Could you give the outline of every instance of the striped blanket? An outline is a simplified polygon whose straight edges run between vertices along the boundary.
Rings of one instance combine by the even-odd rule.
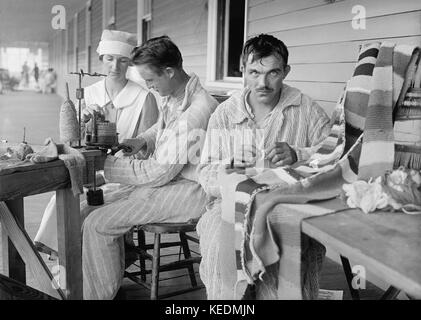
[[[281,232],[282,240],[280,245],[269,222],[269,214],[276,205],[282,203],[306,203],[334,198],[340,194],[341,186],[359,179],[381,176],[387,169],[392,169],[394,160],[393,111],[403,85],[406,70],[411,57],[419,49],[408,46],[398,46],[388,43],[374,43],[362,46],[353,75],[338,103],[332,122],[332,130],[330,135],[321,145],[320,149],[306,163],[289,168],[266,169],[258,175],[248,176],[235,174],[227,175],[222,183],[222,220],[231,225],[235,232],[224,232],[222,241],[226,244],[225,255],[231,252],[231,259],[236,259],[237,272],[227,267],[221,266],[221,275],[225,284],[235,283],[234,287],[230,288],[226,286],[224,290],[232,290],[232,297],[239,299],[243,298],[247,288],[260,283],[268,267],[280,261],[280,272],[278,280],[278,297],[293,299],[312,298],[317,297],[318,285],[310,286],[314,292],[303,291],[302,278],[317,284],[317,279],[307,279],[317,277],[317,273],[312,272],[312,265],[302,269],[301,259],[301,226],[302,219],[311,216],[311,212],[284,219],[279,227],[280,231],[289,233],[285,239]],[[293,259],[287,256],[287,248],[294,248],[299,254]],[[264,202],[254,202],[259,196],[264,198]],[[305,254],[317,249],[315,244],[314,248],[308,248]],[[308,271],[309,275],[302,275],[301,269]],[[234,265],[227,261],[226,266]],[[230,296],[228,291],[224,296]],[[323,213],[333,212],[327,210]]]

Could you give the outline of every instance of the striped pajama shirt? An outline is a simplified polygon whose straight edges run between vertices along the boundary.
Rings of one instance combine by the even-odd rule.
[[[296,151],[298,160],[306,160],[318,149],[319,145],[330,132],[330,122],[328,117],[321,107],[297,89],[284,84],[279,102],[271,112],[264,120],[263,124],[259,125],[253,121],[254,116],[247,102],[248,88],[234,95],[218,107],[209,120],[209,124],[201,162],[199,166],[199,180],[207,195],[214,201],[207,206],[207,211],[200,219],[197,227],[197,231],[200,237],[200,246],[202,258],[200,269],[200,276],[207,289],[208,299],[221,299],[222,288],[220,270],[218,269],[221,244],[220,239],[221,221],[221,199],[220,186],[218,182],[218,173],[221,169],[221,160],[234,158],[233,151],[235,147],[229,133],[235,130],[263,128],[264,132],[263,140],[265,149],[277,142],[282,141],[286,142]],[[222,143],[217,144],[211,143],[212,129],[222,133]],[[270,296],[266,287],[259,290],[266,292],[265,297]]]
[[[84,299],[112,299],[118,291],[124,272],[124,248],[123,235],[134,226],[148,223],[171,222],[184,222],[192,218],[199,218],[205,210],[206,195],[197,180],[196,172],[197,166],[188,155],[201,149],[202,139],[197,139],[197,135],[190,132],[202,133],[203,137],[210,117],[218,103],[202,88],[196,74],[191,76],[184,93],[181,97],[165,98],[160,118],[156,124],[140,136],[146,140],[149,147],[154,149],[152,156],[146,160],[134,160],[108,156],[104,168],[106,178],[111,181],[135,186],[131,193],[122,195],[122,198],[95,210],[86,218],[83,224],[82,262],[83,272]]]

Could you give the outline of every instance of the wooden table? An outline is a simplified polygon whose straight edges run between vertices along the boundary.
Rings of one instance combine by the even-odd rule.
[[[70,175],[62,160],[57,160],[41,164],[28,164],[13,170],[0,170],[0,220],[2,227],[2,241],[3,267],[6,275],[10,278],[26,284],[25,266],[29,268],[37,281],[42,292],[54,298],[61,299],[83,299],[81,249],[81,229],[79,196],[74,196],[70,187]],[[24,197],[51,191],[56,191],[59,259],[60,267],[60,272],[59,276],[54,277],[35,248],[32,241],[26,232],[24,226]],[[98,150],[82,151],[87,163],[84,174],[84,183],[90,182],[95,172],[94,163],[99,159],[103,159],[104,154]]]
[[[395,288],[403,291],[414,298],[421,299],[421,215],[407,215],[402,213],[378,212],[366,214],[356,208],[347,211],[315,217],[305,219],[302,223],[302,232],[313,238],[342,255],[356,262],[360,265],[373,272]],[[389,288],[388,293],[394,291]]]

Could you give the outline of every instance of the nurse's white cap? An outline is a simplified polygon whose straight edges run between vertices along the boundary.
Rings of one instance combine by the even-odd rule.
[[[137,35],[135,34],[121,31],[104,29],[106,30],[103,30],[100,42],[96,51],[100,56],[106,54],[118,54],[126,57],[130,57],[132,50],[136,47],[137,43]]]

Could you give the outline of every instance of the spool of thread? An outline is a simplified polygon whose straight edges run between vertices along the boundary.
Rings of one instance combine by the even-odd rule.
[[[68,83],[66,83],[66,90],[67,94],[66,101],[62,104],[60,112],[59,128],[60,130],[60,139],[63,143],[70,144],[79,140],[79,126],[76,109],[72,101],[70,100],[69,93]]]
[[[116,125],[115,123],[105,122],[97,122],[97,142],[98,144],[107,145],[115,145],[117,142]]]

